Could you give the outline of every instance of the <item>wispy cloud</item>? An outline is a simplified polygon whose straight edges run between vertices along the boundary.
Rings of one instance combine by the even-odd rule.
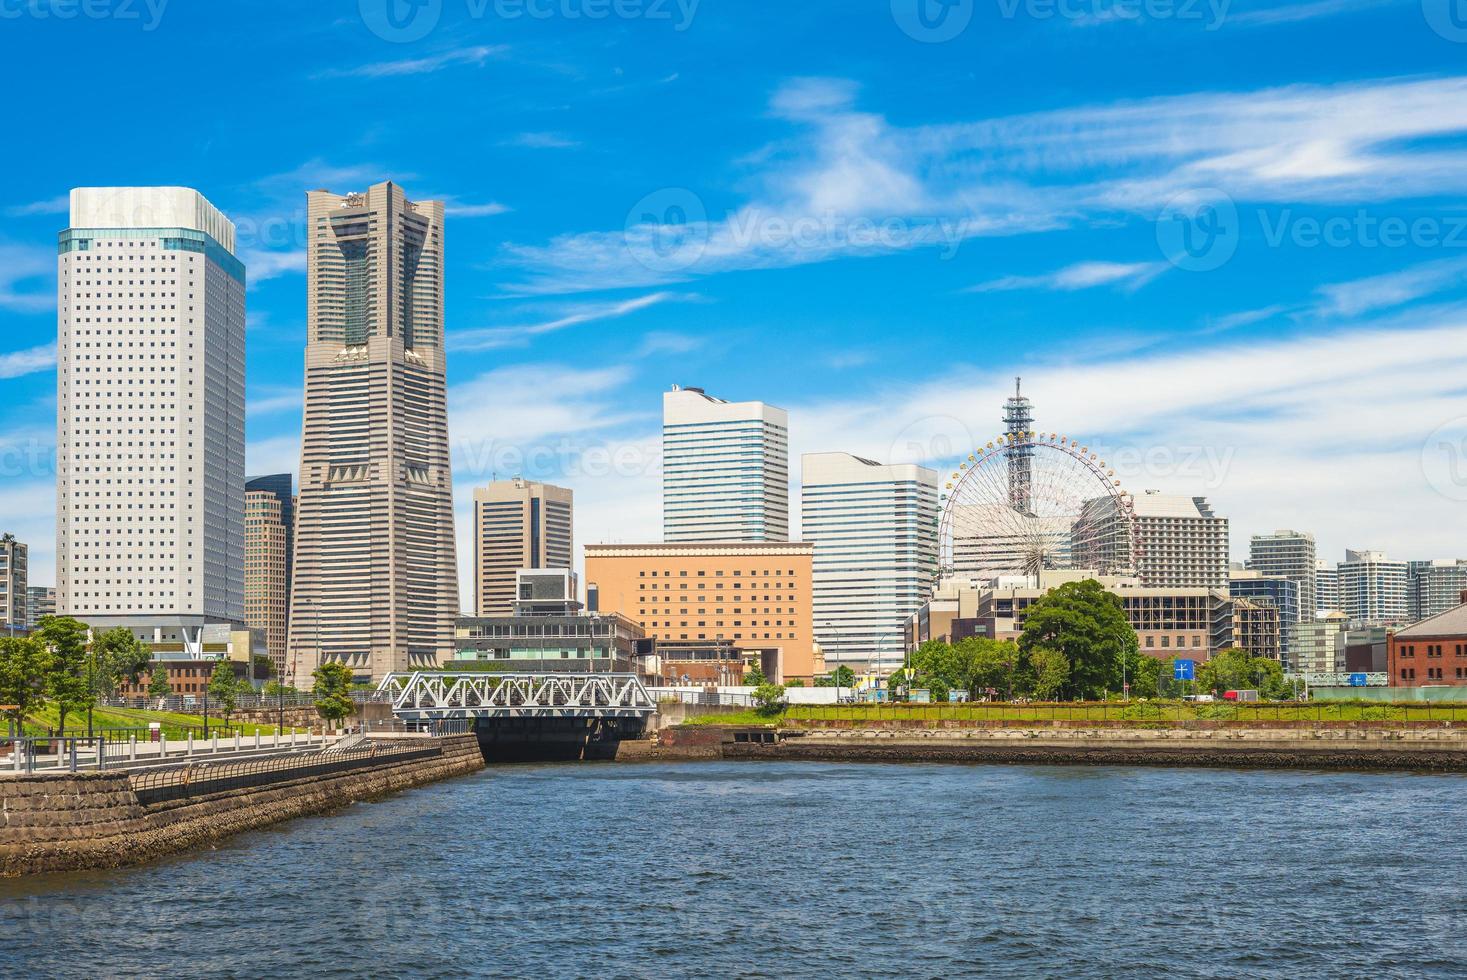
[[[573,148],[581,145],[580,141],[572,139],[561,134],[552,132],[537,131],[521,133],[502,141],[501,145],[536,149],[552,149]]]
[[[502,57],[509,50],[507,45],[481,45],[447,51],[425,57],[372,63],[350,68],[325,70],[316,74],[316,78],[339,78],[343,77],[380,78],[433,73],[451,67],[462,65],[482,66],[490,60]]]
[[[54,308],[56,300],[53,284],[56,265],[55,249],[0,243],[0,308],[22,313],[38,313]]]
[[[1151,221],[1180,192],[1212,187],[1240,201],[1334,203],[1396,201],[1416,196],[1467,193],[1467,147],[1449,138],[1467,133],[1467,76],[1187,94],[960,123],[902,128],[857,107],[857,86],[840,79],[794,79],[771,98],[771,114],[791,126],[793,137],[743,160],[754,195],[721,213],[704,213],[703,202],[689,192],[654,191],[651,202],[676,205],[649,208],[650,220],[634,214],[623,229],[562,234],[544,245],[509,245],[504,260],[523,274],[513,291],[530,294],[660,285],[732,270],[776,267],[919,248],[953,252],[968,238],[1064,229],[1095,222]]]
[[[1392,5],[1404,4],[1404,0],[1315,0],[1308,2],[1282,5],[1270,8],[1231,12],[1227,17],[1227,23],[1232,26],[1267,26],[1308,21]]]
[[[69,213],[70,201],[69,194],[62,194],[53,198],[7,207],[4,212],[10,216],[21,217],[43,215],[61,215]]]
[[[511,208],[506,205],[496,202],[474,203],[460,202],[444,197],[446,215],[452,217],[467,218],[493,216],[509,212]]]
[[[1316,291],[1322,299],[1315,312],[1325,316],[1352,317],[1402,305],[1451,288],[1467,285],[1467,257],[1457,257],[1424,263],[1399,271],[1351,281],[1322,286]]]
[[[1060,291],[1074,291],[1109,285],[1116,286],[1128,292],[1135,291],[1148,283],[1167,269],[1169,264],[1161,261],[1128,263],[1089,261],[1070,265],[1051,273],[1027,276],[1010,275],[969,287],[968,292],[987,292],[1032,289],[1044,289]]]
[[[565,307],[560,314],[549,320],[510,326],[454,331],[448,337],[450,348],[461,351],[478,351],[523,345],[534,337],[595,321],[620,318],[665,302],[688,302],[697,299],[696,295],[667,292],[657,292],[625,300],[582,304]]]
[[[251,416],[260,416],[300,410],[303,403],[303,394],[299,388],[283,388],[270,386],[256,388],[246,404],[246,413]]]
[[[0,379],[10,379],[54,369],[56,362],[56,349],[53,343],[13,352],[0,353]]]
[[[659,331],[653,331],[644,335],[637,351],[637,357],[648,357],[669,354],[687,354],[699,349],[704,345],[704,337],[682,333]]]
[[[281,250],[257,249],[242,249],[239,257],[246,267],[247,273],[247,280],[251,286],[288,274],[305,274],[307,267],[307,256],[304,249]]]

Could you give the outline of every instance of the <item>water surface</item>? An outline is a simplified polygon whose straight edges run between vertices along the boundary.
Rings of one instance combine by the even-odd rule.
[[[505,767],[232,839],[221,848],[139,869],[0,882],[0,977],[847,976],[1460,976],[1467,972],[1467,855],[1459,840],[1467,783],[1464,777],[1109,768],[698,763]]]

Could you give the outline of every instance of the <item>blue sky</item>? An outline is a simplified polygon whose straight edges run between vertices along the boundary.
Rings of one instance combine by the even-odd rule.
[[[882,459],[940,460],[997,434],[1001,398],[1020,373],[1043,425],[1104,448],[1129,486],[1208,495],[1232,522],[1236,554],[1249,534],[1289,526],[1314,531],[1326,556],[1365,546],[1402,558],[1466,556],[1467,313],[1467,6],[1450,0],[1308,0],[1272,5],[1236,0],[989,0],[763,3],[698,0],[392,0],[226,3],[215,0],[0,0],[9,133],[0,224],[0,524],[33,544],[33,580],[53,574],[54,244],[72,185],[181,184],[198,188],[236,221],[249,275],[250,471],[296,469],[305,306],[302,218],[307,188],[347,191],[393,177],[413,196],[446,198],[452,424],[462,526],[468,488],[496,473],[562,481],[576,488],[580,542],[658,538],[659,392],[675,382],[788,407],[795,451],[847,450]]]

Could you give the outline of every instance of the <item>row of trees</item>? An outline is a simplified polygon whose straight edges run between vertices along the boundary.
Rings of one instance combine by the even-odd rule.
[[[128,629],[120,627],[98,633],[88,639],[88,627],[72,617],[45,617],[30,636],[0,638],[0,700],[6,718],[19,730],[20,721],[50,702],[56,707],[62,732],[68,717],[90,710],[100,697],[113,695],[125,683],[136,683],[148,667],[151,652]]]
[[[895,673],[889,682],[893,688],[928,688],[935,699],[946,700],[952,691],[965,691],[976,700],[992,692],[1003,698],[1022,696],[1046,700],[1098,700],[1129,687],[1131,696],[1149,698],[1187,694],[1182,682],[1173,681],[1173,659],[1162,660],[1142,654],[1119,597],[1092,580],[1061,585],[1034,602],[1029,608],[1024,629],[1017,642],[970,637],[955,644],[930,640],[912,654],[908,669]],[[1286,681],[1278,661],[1230,649],[1197,666],[1193,692],[1257,689],[1266,699],[1297,696],[1293,682]]]

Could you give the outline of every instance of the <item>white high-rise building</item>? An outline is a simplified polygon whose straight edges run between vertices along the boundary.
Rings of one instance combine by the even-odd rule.
[[[1227,591],[1229,584],[1229,521],[1215,514],[1206,498],[1164,494],[1150,490],[1134,497],[1128,495],[1142,550],[1137,574],[1143,587],[1197,587]],[[1128,550],[1123,502],[1107,496],[1087,502],[1079,522],[1087,528],[1085,535],[1076,534],[1073,550],[1074,565],[1081,568],[1113,568]]]
[[[1463,603],[1463,596],[1467,589],[1467,560],[1457,559],[1439,559],[1409,562],[1409,617],[1413,622],[1441,614]]]
[[[1315,610],[1317,614],[1333,611],[1342,611],[1343,605],[1340,595],[1338,568],[1325,560],[1321,559],[1316,561],[1315,574]]]
[[[840,663],[896,665],[904,655],[904,622],[928,598],[936,571],[938,505],[936,472],[913,464],[886,465],[844,453],[817,453],[802,456],[802,539],[815,545],[813,565],[813,630],[830,666]]]
[[[205,622],[241,622],[244,610],[245,268],[234,253],[235,226],[197,191],[180,187],[74,188],[70,201],[70,227],[60,235],[58,266],[58,445],[57,612],[75,616],[95,627],[128,626],[147,640],[183,642],[185,651],[198,654]]]
[[[1315,540],[1311,534],[1289,530],[1277,530],[1271,534],[1252,536],[1247,567],[1270,578],[1286,578],[1298,584],[1298,599],[1295,614],[1286,620],[1281,620],[1281,628],[1286,628],[1302,618],[1312,618],[1316,610],[1315,579],[1317,558]]]
[[[1408,593],[1408,562],[1390,560],[1381,552],[1361,550],[1346,550],[1346,560],[1338,566],[1339,585],[1342,610],[1353,626],[1380,625],[1403,622],[1409,618],[1410,608]]]
[[[756,401],[732,403],[709,395],[701,389],[675,387],[663,396],[663,520],[665,542],[772,542],[789,540],[788,414],[784,410]]]

